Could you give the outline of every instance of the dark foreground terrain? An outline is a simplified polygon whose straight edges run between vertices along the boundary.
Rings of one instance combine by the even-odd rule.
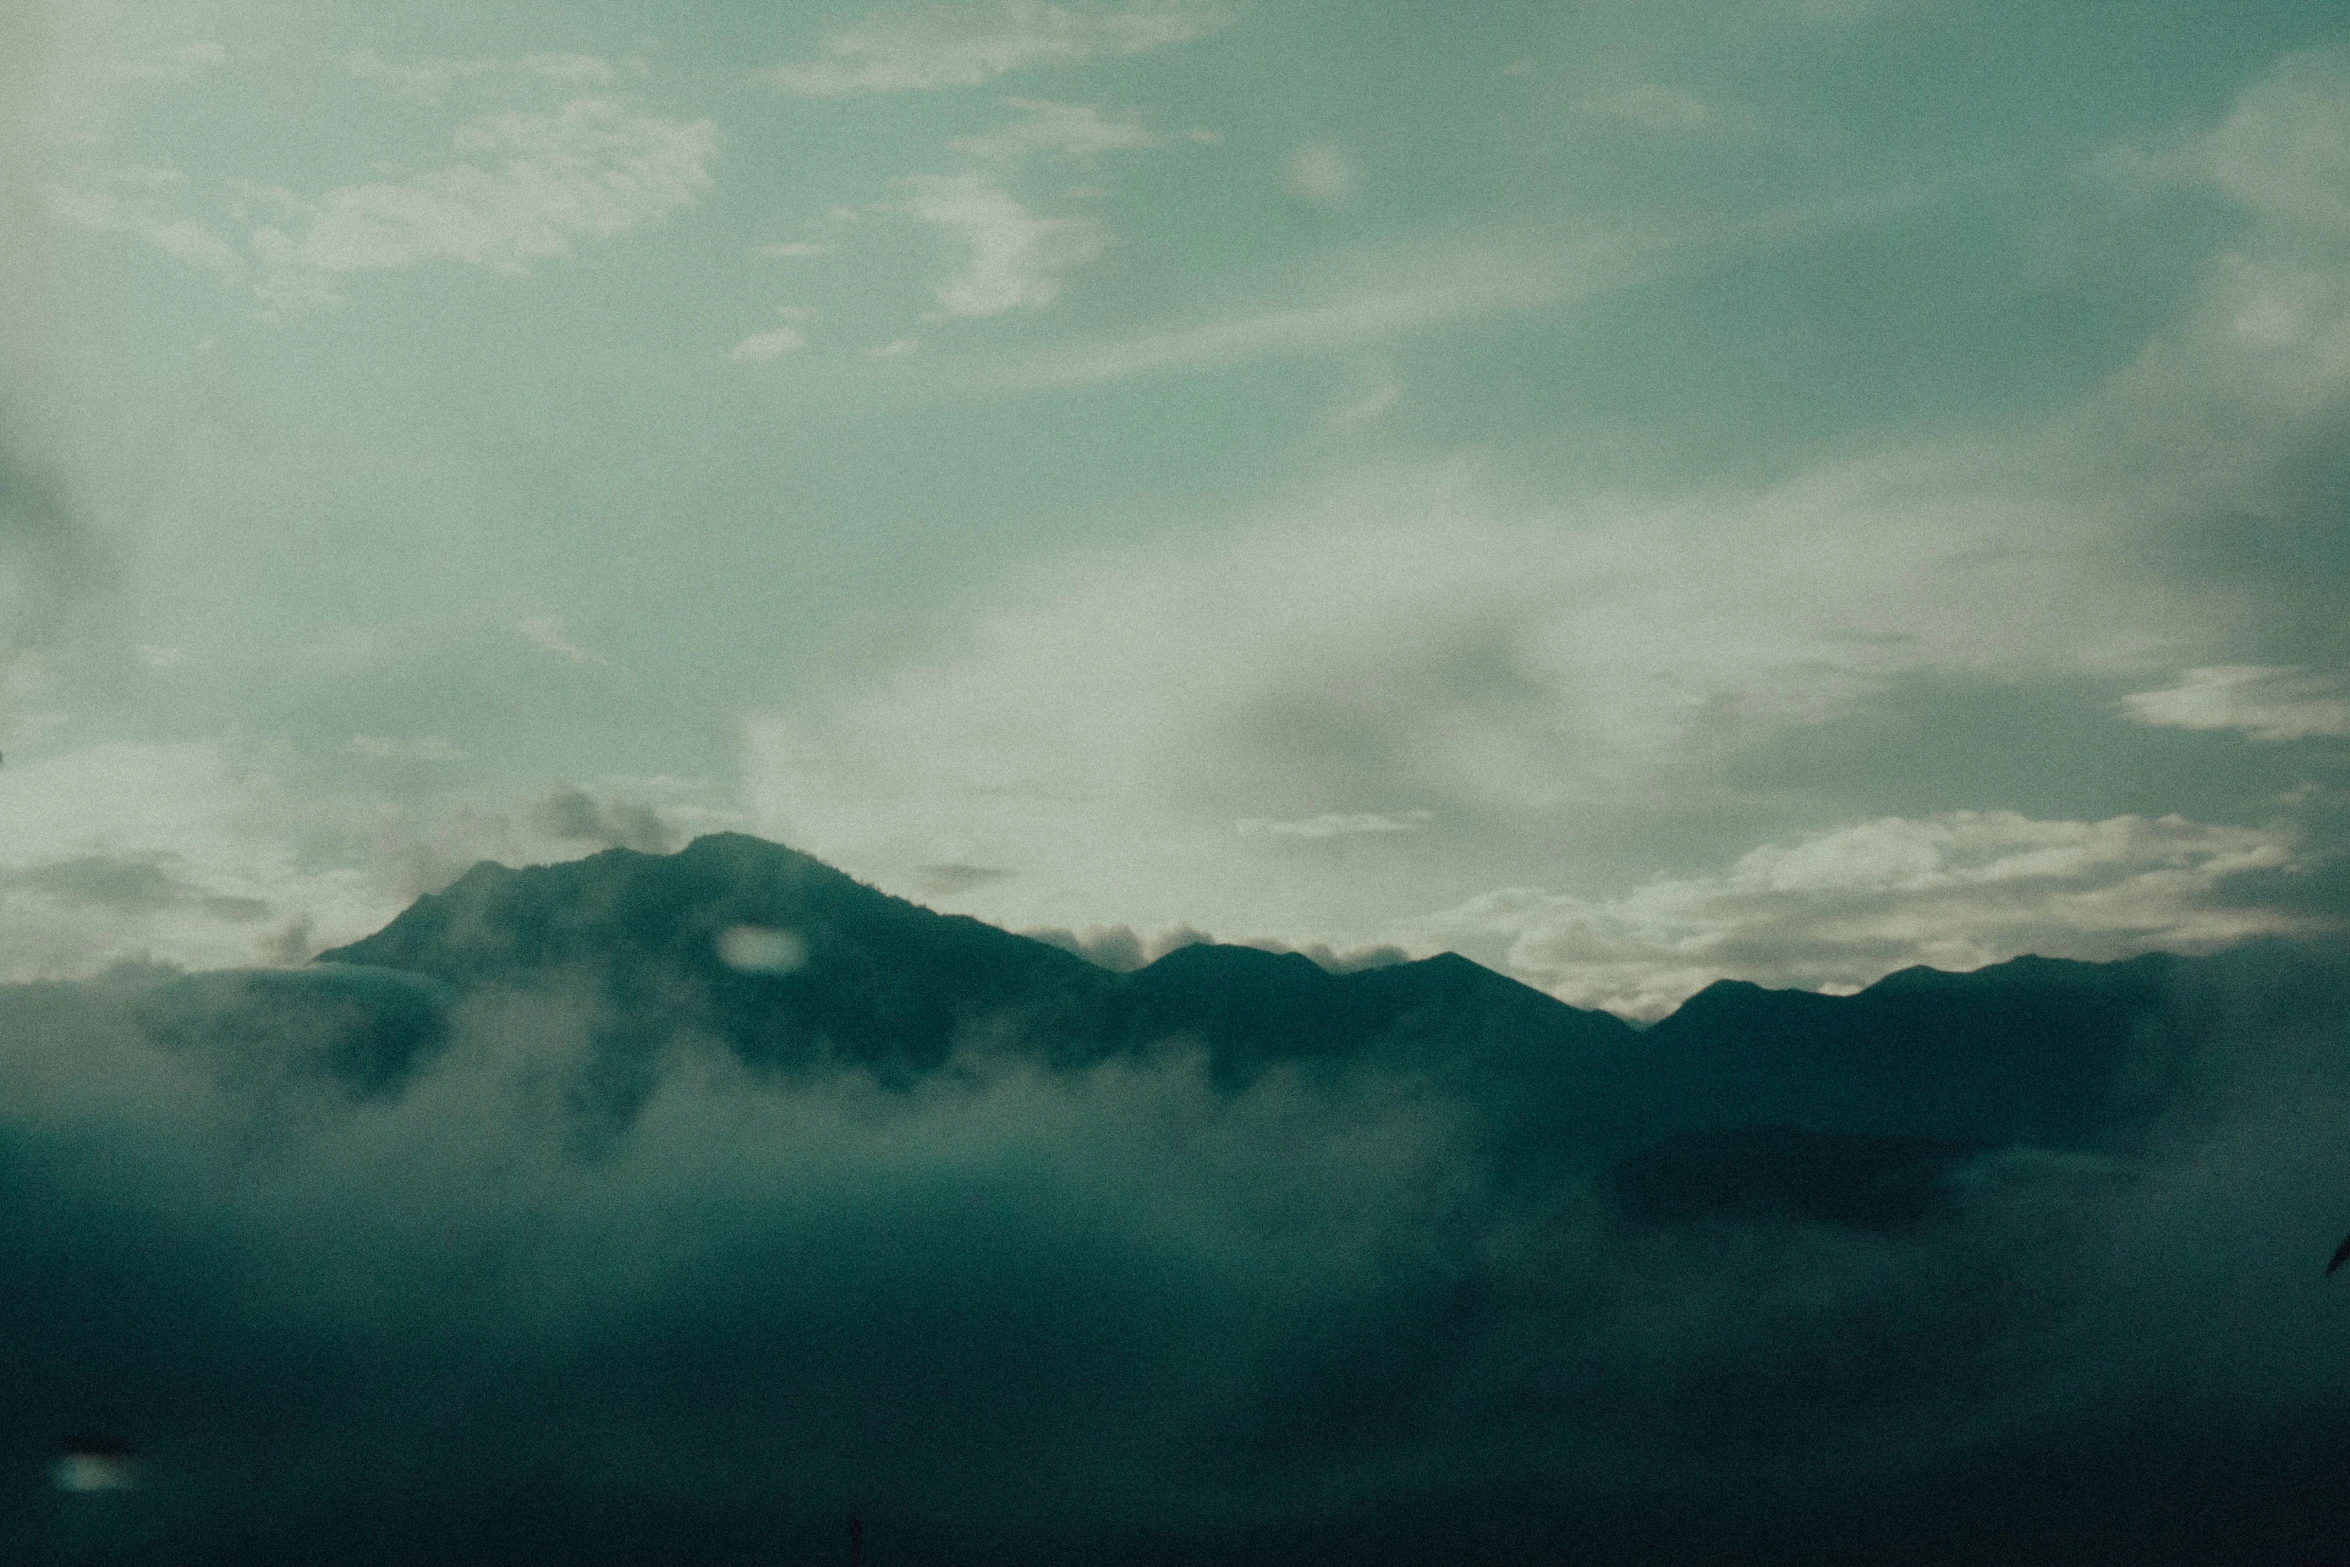
[[[1650,1031],[1568,1007],[1455,956],[1337,975],[1297,955],[1201,944],[1116,975],[1058,947],[891,899],[786,848],[720,835],[668,857],[621,852],[529,871],[487,865],[310,969],[186,975],[128,968],[87,984],[0,988],[0,1561],[234,1563],[822,1562],[846,1559],[844,1518],[864,1517],[869,1563],[2350,1562],[2350,1278],[2320,1272],[2350,1219],[2350,987],[2334,954],[2278,946],[2099,966],[2028,958],[1967,975],[1909,969],[1847,999],[1717,984]]]

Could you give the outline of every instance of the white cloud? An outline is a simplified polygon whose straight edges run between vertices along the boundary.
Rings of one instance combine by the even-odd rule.
[[[457,84],[529,77],[574,87],[609,87],[626,79],[646,75],[649,67],[640,59],[616,61],[580,54],[534,54],[512,62],[488,58],[423,57],[395,60],[367,48],[349,54],[345,64],[351,74],[407,101],[427,106],[438,105]]]
[[[1351,277],[1334,285],[1325,275],[1298,281],[1307,301],[1234,312],[1222,318],[1112,338],[1061,344],[972,364],[966,380],[973,391],[1004,392],[1086,385],[1136,376],[1194,371],[1290,354],[1317,353],[1375,343],[1465,320],[1544,308],[1653,278],[1663,261],[1657,247],[1603,240],[1570,247],[1448,244],[1422,254],[1400,257],[1380,275]]]
[[[1722,122],[1723,116],[1703,98],[1683,90],[1654,83],[1641,83],[1582,100],[1577,106],[1588,115],[1621,121],[1644,130],[1666,133],[1693,133],[1711,128]]]
[[[546,79],[570,84],[609,86],[627,77],[644,76],[648,68],[643,60],[629,59],[618,63],[598,57],[572,53],[549,53],[524,56],[518,63],[521,70]]]
[[[991,133],[950,139],[949,148],[984,162],[1012,165],[1040,152],[1083,166],[1090,166],[1104,154],[1150,150],[1166,146],[1166,139],[1151,132],[1131,117],[1112,119],[1091,106],[1011,97],[1005,102],[1025,116]]]
[[[226,48],[216,41],[200,40],[185,44],[163,56],[117,64],[116,74],[124,80],[144,82],[185,81],[225,64],[228,58]]]
[[[9,842],[0,853],[0,981],[86,977],[120,961],[151,958],[203,968],[265,961],[278,945],[276,932],[304,920],[334,939],[352,939],[396,913],[400,903],[359,869],[317,865],[300,841],[313,813],[270,774],[238,765],[218,746],[200,743],[102,746],[36,758],[11,757],[0,773],[0,807],[10,824]]]
[[[654,807],[565,787],[535,798],[490,802],[449,795],[412,803],[321,792],[248,764],[221,742],[201,741],[162,745],[105,745],[39,755],[11,751],[0,773],[0,816],[10,827],[0,851],[0,982],[88,977],[129,959],[205,968],[296,961],[378,930],[420,893],[437,891],[482,857],[517,865],[573,859],[616,843],[657,851],[675,847],[680,830],[740,829],[739,813],[673,802]],[[421,760],[450,759],[456,750],[438,736],[408,740],[355,736],[356,754]],[[668,796],[695,790],[689,779],[608,780],[610,788]]]
[[[2026,551],[2050,531],[2043,512],[1968,499],[1958,472],[1924,464],[1825,474],[1766,496],[1722,496],[1676,508],[1591,508],[1513,519],[1471,471],[1365,472],[1338,483],[1313,509],[1170,547],[1134,546],[1002,587],[950,641],[868,689],[750,725],[749,799],[764,829],[888,885],[945,859],[1010,867],[1020,875],[971,894],[972,912],[1029,925],[1208,923],[1338,941],[1369,939],[1402,914],[1428,833],[1376,831],[1350,841],[1388,847],[1311,878],[1271,874],[1264,849],[1284,836],[1373,825],[1319,808],[1324,800],[1405,801],[1464,827],[1452,850],[1538,844],[1554,858],[1605,845],[1637,813],[1664,811],[1711,786],[1714,754],[1842,711],[1909,668],[2030,668],[2107,636],[2115,610],[2059,555]]]
[[[405,60],[391,60],[371,49],[360,49],[347,56],[346,67],[350,74],[411,102],[428,105],[438,104],[456,83],[495,74],[499,69],[499,62],[487,59],[418,58]]]
[[[1284,170],[1284,185],[1290,194],[1315,205],[1333,207],[1342,205],[1355,193],[1361,179],[1359,167],[1351,156],[1335,143],[1320,142],[1297,149],[1287,160]]]
[[[1326,814],[1288,820],[1249,817],[1236,820],[1235,829],[1243,837],[1321,840],[1341,837],[1417,831],[1427,826],[1434,814],[1424,809],[1390,813]]]
[[[577,240],[614,238],[692,204],[710,184],[718,137],[711,122],[660,119],[619,100],[581,98],[550,113],[511,112],[474,121],[457,132],[456,150],[473,160],[397,182],[383,182],[334,190],[306,208],[307,225],[297,236],[271,226],[255,232],[254,248],[280,275],[329,274],[446,258],[518,275],[536,260],[567,255]]]
[[[1102,56],[1126,56],[1190,41],[1223,26],[1229,18],[1220,7],[1164,1],[1118,9],[1058,6],[1042,0],[1003,0],[991,6],[943,6],[916,13],[879,13],[829,36],[817,61],[772,69],[764,79],[788,92],[824,96],[979,85],[1005,73],[1042,66],[1069,65]]]
[[[2293,667],[2234,665],[2187,669],[2176,686],[2127,695],[2123,701],[2128,716],[2141,724],[2195,730],[2235,730],[2259,741],[2286,741],[2317,736],[2350,738],[2350,681]]]
[[[780,975],[792,973],[805,966],[807,953],[805,940],[791,930],[740,924],[724,929],[715,940],[721,962],[739,971]]]
[[[200,223],[188,219],[152,224],[140,230],[150,243],[182,260],[233,280],[244,273],[244,260],[231,246]]]
[[[806,343],[805,335],[797,327],[787,324],[767,331],[747,336],[735,344],[728,356],[735,361],[751,363],[767,363],[802,349]]]
[[[2290,865],[2292,845],[2277,831],[2130,816],[2095,822],[2034,820],[2008,810],[1883,819],[1755,849],[1718,876],[1657,880],[1618,897],[1591,900],[1528,889],[1497,890],[1422,923],[1414,934],[1425,943],[1485,932],[1508,937],[1510,972],[1571,1002],[1644,1018],[1661,1016],[1703,985],[1727,976],[1783,987],[1853,989],[1915,962],[1964,971],[2026,953],[2106,960],[2155,949],[2192,952],[2297,928],[2297,921],[2266,910],[2231,906],[2215,895],[2226,876]]]
[[[124,199],[106,191],[87,192],[55,184],[43,192],[48,211],[61,222],[84,229],[130,233],[178,259],[234,281],[247,271],[243,256],[199,221],[158,217],[140,201]],[[137,184],[155,185],[154,180],[138,180]],[[159,171],[125,171],[137,175]]]
[[[442,736],[432,735],[406,740],[359,735],[351,738],[347,748],[351,752],[380,759],[408,759],[434,761],[455,761],[465,759],[467,753]]]
[[[796,259],[820,257],[833,254],[837,247],[831,243],[818,241],[795,241],[766,244],[756,247],[753,254],[764,259]]]
[[[866,350],[867,357],[879,359],[900,357],[917,352],[920,346],[918,338],[901,337]]]
[[[595,656],[566,637],[561,617],[532,617],[518,623],[516,630],[533,645],[574,663],[600,662]]]
[[[2228,117],[2201,145],[2202,167],[2230,197],[2271,220],[2350,236],[2350,55],[2329,48],[2292,55],[2240,97]]]
[[[904,209],[915,218],[941,228],[967,246],[968,256],[962,268],[935,291],[943,315],[950,318],[992,316],[1016,310],[1038,311],[1054,303],[1069,273],[1108,254],[1115,240],[1106,224],[1091,217],[1039,217],[987,176],[973,172],[955,176],[915,176],[901,182],[911,191]]]

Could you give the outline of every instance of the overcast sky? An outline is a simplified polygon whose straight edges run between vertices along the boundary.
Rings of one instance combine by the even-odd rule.
[[[204,966],[298,959],[372,929],[480,856],[525,863],[739,828],[791,843],[895,893],[1008,925],[1465,952],[1573,1001],[1650,1017],[1715,976],[1844,989],[1906,964],[2204,949],[2337,916],[2350,832],[2350,19],[2333,3],[1996,4],[1911,0],[946,5],[262,0],[0,0],[6,159],[0,196],[0,979],[86,975],[131,955]]]

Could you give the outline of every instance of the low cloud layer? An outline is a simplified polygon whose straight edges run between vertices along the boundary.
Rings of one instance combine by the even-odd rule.
[[[1580,1551],[1622,1562],[2312,1559],[2332,1551],[2350,1384],[2338,1346],[2350,1304],[2318,1274],[2350,1199],[2337,973],[2286,954],[2244,953],[2186,979],[2162,1028],[2195,1042],[2194,1070],[2138,1151],[1914,1148],[1941,1197],[1911,1213],[1755,1205],[1772,1186],[1655,1186],[1744,1157],[1737,1141],[1693,1146],[1604,1180],[1555,1175],[1545,1127],[1487,1113],[1501,1083],[1416,1081],[1374,1055],[1222,1085],[1180,1044],[1080,1070],[1048,1070],[1010,1036],[896,1090],[848,1068],[765,1078],[691,1036],[666,1042],[656,1084],[623,1137],[584,1146],[570,1136],[602,1006],[588,989],[478,990],[438,1025],[431,988],[367,970],[198,983],[126,969],[90,986],[0,990],[0,1276],[17,1373],[0,1384],[0,1547],[25,1560],[69,1540],[204,1561],[622,1561],[670,1549],[822,1557],[856,1512],[873,1556],[908,1562],[1520,1561]],[[90,1429],[137,1453],[138,1489],[82,1493],[49,1485],[57,1439]],[[1780,1138],[1772,1158],[1865,1152]]]

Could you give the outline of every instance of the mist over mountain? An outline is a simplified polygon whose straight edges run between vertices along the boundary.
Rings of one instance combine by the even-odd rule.
[[[668,856],[622,849],[521,871],[487,863],[307,969],[186,974],[126,967],[90,983],[0,989],[0,1554],[12,1560],[585,1562],[833,1560],[851,1511],[880,1562],[2350,1560],[2337,1529],[2350,1489],[2350,1299],[2319,1273],[2350,1212],[2350,971],[2333,953],[2278,944],[2101,965],[2026,958],[1965,975],[1912,968],[1847,997],[1717,983],[1650,1030],[1566,1005],[1454,955],[1336,974],[1303,956],[1200,943],[1118,975],[1057,947],[890,897],[780,845],[717,834]],[[139,1485],[81,1493],[52,1480],[61,1439],[91,1430],[137,1451]]]

